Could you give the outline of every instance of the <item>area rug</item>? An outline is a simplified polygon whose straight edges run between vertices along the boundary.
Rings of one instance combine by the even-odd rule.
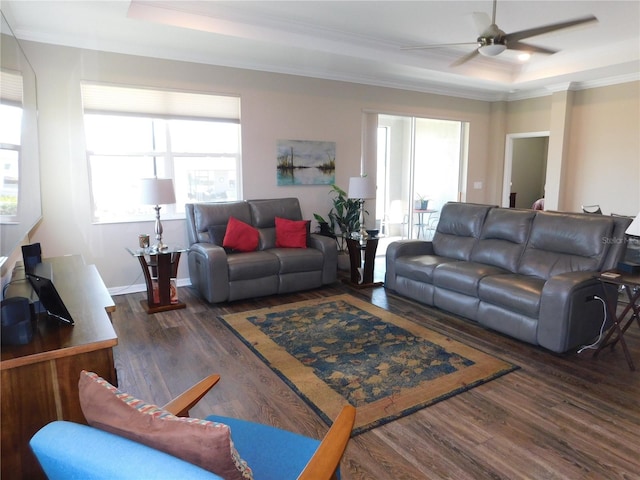
[[[221,320],[330,425],[345,403],[356,406],[357,412],[353,435],[364,432],[487,382],[512,371],[518,367],[451,339],[355,297],[346,294],[222,316]]]

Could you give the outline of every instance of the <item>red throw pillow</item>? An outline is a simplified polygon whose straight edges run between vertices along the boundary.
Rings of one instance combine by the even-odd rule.
[[[118,389],[94,373],[82,370],[79,382],[79,394],[82,411],[89,425],[149,446],[199,466],[229,480],[244,480],[253,479],[252,471],[238,453],[232,441],[230,428],[224,424],[187,417],[177,417],[155,405],[146,403]]]
[[[223,241],[223,247],[232,249],[232,250],[240,252],[248,252],[257,250],[259,243],[259,233],[257,229],[246,223],[239,220],[234,217],[229,217],[225,235]]]
[[[309,229],[309,221],[302,220],[298,221],[291,220],[279,217],[275,217],[275,225],[276,247],[295,248],[307,248],[307,240]]]

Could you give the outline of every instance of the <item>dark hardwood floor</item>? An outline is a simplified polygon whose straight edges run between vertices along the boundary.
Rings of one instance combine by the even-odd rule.
[[[381,288],[356,290],[340,283],[330,287],[302,293],[215,305],[201,301],[191,288],[179,288],[180,300],[187,303],[187,309],[148,315],[141,308],[142,293],[113,297],[118,307],[112,318],[120,341],[115,353],[120,388],[142,398],[162,405],[209,373],[221,373],[222,380],[190,413],[198,418],[213,413],[259,421],[320,438],[329,427],[217,319],[217,315],[348,292],[448,336],[521,366],[517,371],[398,420],[351,439],[342,463],[343,479],[415,480],[448,478],[457,479],[640,479],[640,371],[631,372],[619,347],[603,351],[595,361],[590,350],[560,356],[484,329],[475,324],[394,296]],[[640,370],[640,329],[634,324],[625,337]]]

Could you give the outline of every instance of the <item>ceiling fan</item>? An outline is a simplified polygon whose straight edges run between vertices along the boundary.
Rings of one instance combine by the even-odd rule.
[[[412,50],[465,45],[477,45],[477,48],[468,54],[455,61],[451,66],[458,66],[474,58],[479,54],[493,58],[508,49],[532,53],[552,54],[558,51],[521,42],[523,39],[575,26],[599,21],[592,15],[571,20],[529,29],[507,34],[496,25],[496,12],[497,0],[493,0],[493,10],[490,25],[487,13],[474,13],[475,24],[485,26],[475,42],[426,45],[402,47],[403,50]]]

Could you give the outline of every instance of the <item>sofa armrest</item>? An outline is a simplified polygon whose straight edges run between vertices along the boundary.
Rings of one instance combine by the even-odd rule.
[[[196,288],[207,301],[211,303],[221,302],[227,300],[229,295],[229,281],[227,255],[223,248],[214,244],[208,243],[196,243],[190,246],[188,253],[188,258],[189,274],[192,286]]]
[[[537,340],[540,345],[555,352],[562,353],[586,343],[591,343],[597,336],[602,326],[605,316],[605,309],[602,302],[598,301],[595,297],[603,298],[603,285],[597,278],[598,272],[589,271],[587,272],[568,272],[550,278],[543,287],[541,299],[537,333]]]
[[[390,243],[386,251],[386,257],[387,261],[394,260],[399,257],[404,256],[427,255],[433,255],[434,253],[432,242],[423,240],[399,240]]]
[[[386,250],[386,260],[385,287],[391,290],[396,290],[396,275],[395,262],[400,257],[406,256],[429,255],[434,254],[433,246],[431,241],[417,240],[399,240],[390,243]]]
[[[337,244],[334,238],[325,236],[318,234],[309,234],[308,247],[316,249],[321,251],[323,255],[323,260],[322,283],[327,284],[334,283],[337,279]]]
[[[38,431],[30,441],[30,445],[47,476],[51,480],[64,480],[72,478],[87,480],[110,480],[115,478],[125,480],[137,480],[141,478],[151,478],[159,480],[172,480],[178,478],[187,478],[197,480],[222,480],[222,478],[197,466],[165,453],[125,438],[88,426],[65,421],[54,421]]]

